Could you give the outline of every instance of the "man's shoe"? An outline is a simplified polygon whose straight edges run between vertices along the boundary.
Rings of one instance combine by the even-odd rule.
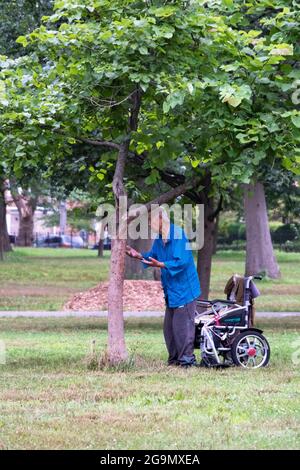
[[[173,366],[178,367],[180,365],[178,361],[170,361],[172,362],[168,362],[167,365],[168,366]]]
[[[196,367],[200,367],[200,364],[196,363],[198,362],[194,362],[192,363],[186,363],[180,364],[180,368],[181,367],[186,369]]]

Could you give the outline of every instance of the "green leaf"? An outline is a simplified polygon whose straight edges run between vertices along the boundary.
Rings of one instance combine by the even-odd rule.
[[[232,107],[236,107],[245,99],[249,100],[251,98],[252,92],[252,91],[249,85],[241,85],[241,86],[225,84],[220,89],[220,96],[222,100],[223,103],[227,103],[231,105]]]
[[[149,12],[160,18],[166,18],[173,15],[176,11],[176,7],[170,6],[166,6],[162,7],[156,8],[151,8]]]
[[[170,108],[170,103],[168,101],[164,101],[163,106],[163,111],[165,114],[169,112]]]
[[[148,53],[148,49],[145,47],[143,46],[139,48],[139,52],[143,55],[147,55]]]
[[[28,41],[26,37],[24,36],[20,36],[16,39],[16,43],[22,44],[24,48],[25,47],[28,45]]]
[[[149,185],[155,184],[159,179],[160,178],[159,171],[158,173],[157,169],[152,169],[151,173],[145,180],[146,184]]]
[[[296,116],[292,116],[291,119],[291,120],[296,127],[299,128],[300,128],[300,115]]]
[[[105,176],[102,172],[98,172],[96,176],[97,176],[97,177],[100,181],[104,180]]]
[[[195,160],[191,160],[191,164],[193,168],[197,168],[199,166],[200,160],[196,159]]]
[[[164,147],[165,143],[164,141],[157,141],[156,144],[157,149],[161,149],[159,148]]]
[[[284,43],[280,44],[276,44],[274,48],[270,50],[270,55],[281,56],[288,56],[293,55],[293,45]]]

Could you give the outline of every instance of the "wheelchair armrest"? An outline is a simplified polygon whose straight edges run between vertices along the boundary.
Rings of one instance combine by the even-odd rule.
[[[201,304],[205,306],[210,305],[212,305],[212,301],[210,301],[206,299],[199,299],[201,300],[197,300],[196,303],[200,305],[201,305]]]
[[[202,299],[200,300],[196,300],[197,304],[201,304],[205,306],[206,305],[212,305],[219,302],[225,304],[231,305],[235,305],[237,303],[234,301],[222,299],[216,299],[210,300]]]
[[[231,305],[235,305],[236,303],[236,301],[227,300],[226,298],[226,300],[222,299],[215,299],[211,301],[211,304],[214,304],[219,302],[225,304]]]

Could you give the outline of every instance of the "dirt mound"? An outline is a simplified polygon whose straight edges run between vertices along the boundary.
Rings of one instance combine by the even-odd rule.
[[[150,310],[157,311],[161,311],[165,308],[163,293],[160,281],[144,280],[126,280],[124,286],[124,310],[137,311]],[[108,282],[101,282],[100,284],[86,291],[75,294],[64,306],[64,310],[84,310],[88,311],[107,310],[107,300]]]

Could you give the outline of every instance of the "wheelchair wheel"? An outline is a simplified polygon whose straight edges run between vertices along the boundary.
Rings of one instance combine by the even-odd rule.
[[[248,330],[243,333],[239,334],[235,339],[232,345],[231,350],[232,360],[236,366],[240,366],[246,368],[252,369],[266,366],[269,362],[270,356],[270,347],[268,342],[264,336],[258,332],[254,330]]]

